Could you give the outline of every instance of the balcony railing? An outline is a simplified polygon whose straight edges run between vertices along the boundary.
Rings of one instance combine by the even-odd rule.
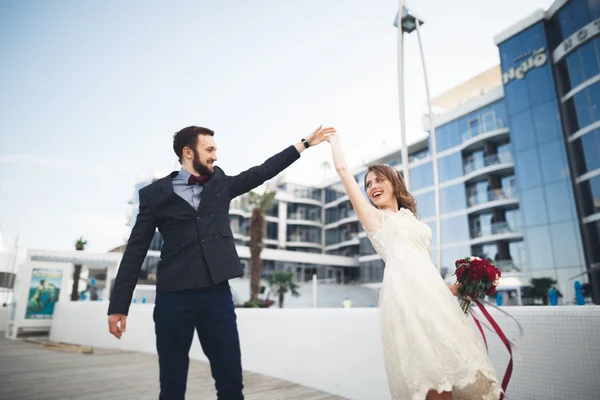
[[[279,187],[279,190],[293,195],[296,199],[308,199],[312,200],[321,201],[321,197],[322,189],[317,189],[306,186],[287,183]]]
[[[470,233],[472,239],[493,235],[508,233],[518,233],[518,230],[513,229],[508,222],[497,222],[484,226],[480,228],[472,228]]]
[[[476,193],[468,198],[468,203],[469,207],[470,207],[498,200],[507,199],[511,199],[516,197],[516,191],[512,188],[499,188],[501,189],[496,189],[485,192]]]
[[[287,242],[306,243],[321,244],[321,240],[320,236],[294,234],[287,236]]]
[[[234,209],[241,210],[245,212],[252,212],[252,207],[245,198],[241,197],[232,200],[230,204],[230,209]]]
[[[358,239],[358,233],[356,232],[342,232],[344,233],[340,234],[340,241],[343,242],[347,241],[354,240]]]
[[[468,130],[462,133],[461,138],[463,143],[473,138],[495,130],[501,129],[506,127],[502,119],[497,119],[491,123],[487,123],[483,125],[477,130]]]
[[[312,215],[309,213],[303,213],[305,214],[299,213],[292,213],[288,215],[288,219],[291,220],[305,220],[309,221],[320,222],[321,218],[320,214],[318,215]]]
[[[489,155],[483,158],[477,158],[469,160],[464,163],[464,173],[468,174],[479,169],[485,168],[491,166],[509,162],[513,161],[512,160],[512,155],[510,151],[505,151],[495,154]]]
[[[353,240],[359,240],[358,233],[356,232],[343,231],[336,234],[326,237],[326,246],[333,246],[346,242]]]
[[[352,217],[356,217],[356,214],[354,210],[352,209],[346,209],[348,210],[343,210],[339,212],[338,216],[338,220],[340,220]]]

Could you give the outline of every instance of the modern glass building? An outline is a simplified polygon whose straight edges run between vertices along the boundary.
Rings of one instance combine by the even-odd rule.
[[[495,37],[501,63],[433,100],[439,172],[442,276],[453,272],[455,259],[470,255],[494,258],[506,275],[517,275],[525,285],[533,277],[549,277],[557,280],[565,302],[573,301],[573,281],[587,282],[595,268],[600,268],[600,0],[558,0],[547,10],[539,10]],[[381,281],[384,265],[367,239],[339,180],[332,180],[313,187],[284,184],[277,185],[277,204],[267,217],[266,236],[262,255],[264,274],[276,270],[294,271],[299,280],[306,281],[313,275],[340,283],[372,283]],[[433,169],[429,138],[425,137],[409,146],[410,189],[417,202],[418,216],[436,232]],[[248,240],[250,208],[243,195],[232,202],[230,219],[240,257],[247,269],[249,256]],[[372,161],[390,164],[402,172],[401,151],[397,150]],[[362,166],[352,171],[361,186],[366,168]],[[148,255],[157,259],[144,266],[152,273],[160,253],[154,250]],[[437,260],[437,240],[435,236],[432,241],[432,259]],[[157,236],[153,250],[160,249],[161,239]],[[431,131],[427,117],[424,122],[425,131]]]
[[[525,270],[534,275],[555,276],[563,286],[571,287],[574,277],[583,274],[584,278],[600,266],[600,0],[558,0],[546,11],[540,10],[496,37],[501,62],[504,98],[515,167],[516,185],[520,202],[520,220],[524,237],[523,248]]]

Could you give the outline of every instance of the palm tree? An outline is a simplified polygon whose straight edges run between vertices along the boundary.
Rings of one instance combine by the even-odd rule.
[[[250,220],[250,224],[249,228],[250,234],[250,241],[249,245],[251,254],[250,261],[251,273],[250,286],[251,300],[257,300],[260,289],[261,267],[261,261],[260,254],[262,250],[266,226],[265,221],[265,214],[271,211],[274,206],[276,191],[265,190],[262,196],[254,192],[249,192],[249,203],[254,206]]]
[[[558,283],[555,279],[548,277],[543,277],[541,278],[532,278],[530,282],[532,287],[532,297],[537,298],[541,298],[544,305],[548,305],[549,303],[548,293],[551,288],[554,288],[559,298],[563,296],[559,289],[554,286]]]
[[[73,279],[73,283],[71,295],[71,301],[75,301],[79,300],[79,293],[78,286],[80,278],[82,266],[81,264],[77,264],[74,266]],[[78,251],[83,251],[88,242],[81,237],[75,242],[75,249]]]
[[[299,292],[298,293],[299,285],[294,282],[294,277],[293,272],[274,272],[269,278],[270,291],[278,295],[278,300],[279,308],[283,308],[285,294],[289,291],[295,297],[301,296]]]

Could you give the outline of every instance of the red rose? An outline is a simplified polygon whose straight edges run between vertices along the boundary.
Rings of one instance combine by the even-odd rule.
[[[490,265],[489,265],[485,267],[485,275],[488,281],[492,282],[496,279],[497,273],[497,269],[494,267]]]
[[[466,272],[467,272],[465,267],[463,266],[461,267],[459,267],[456,271],[456,275],[459,280],[460,280],[465,276]]]
[[[476,268],[473,268],[469,270],[468,275],[468,279],[473,281],[477,281],[481,280],[482,276],[482,275],[480,270]]]
[[[491,286],[487,291],[486,293],[489,297],[490,296],[496,293],[496,288],[495,286]]]

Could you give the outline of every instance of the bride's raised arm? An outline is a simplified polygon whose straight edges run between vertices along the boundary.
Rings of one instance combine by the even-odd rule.
[[[338,134],[333,134],[328,137],[328,141],[331,146],[332,156],[335,169],[340,177],[354,209],[360,222],[367,231],[374,231],[380,226],[383,218],[383,213],[369,203],[361,191],[359,186],[348,168],[341,146],[340,140]]]

